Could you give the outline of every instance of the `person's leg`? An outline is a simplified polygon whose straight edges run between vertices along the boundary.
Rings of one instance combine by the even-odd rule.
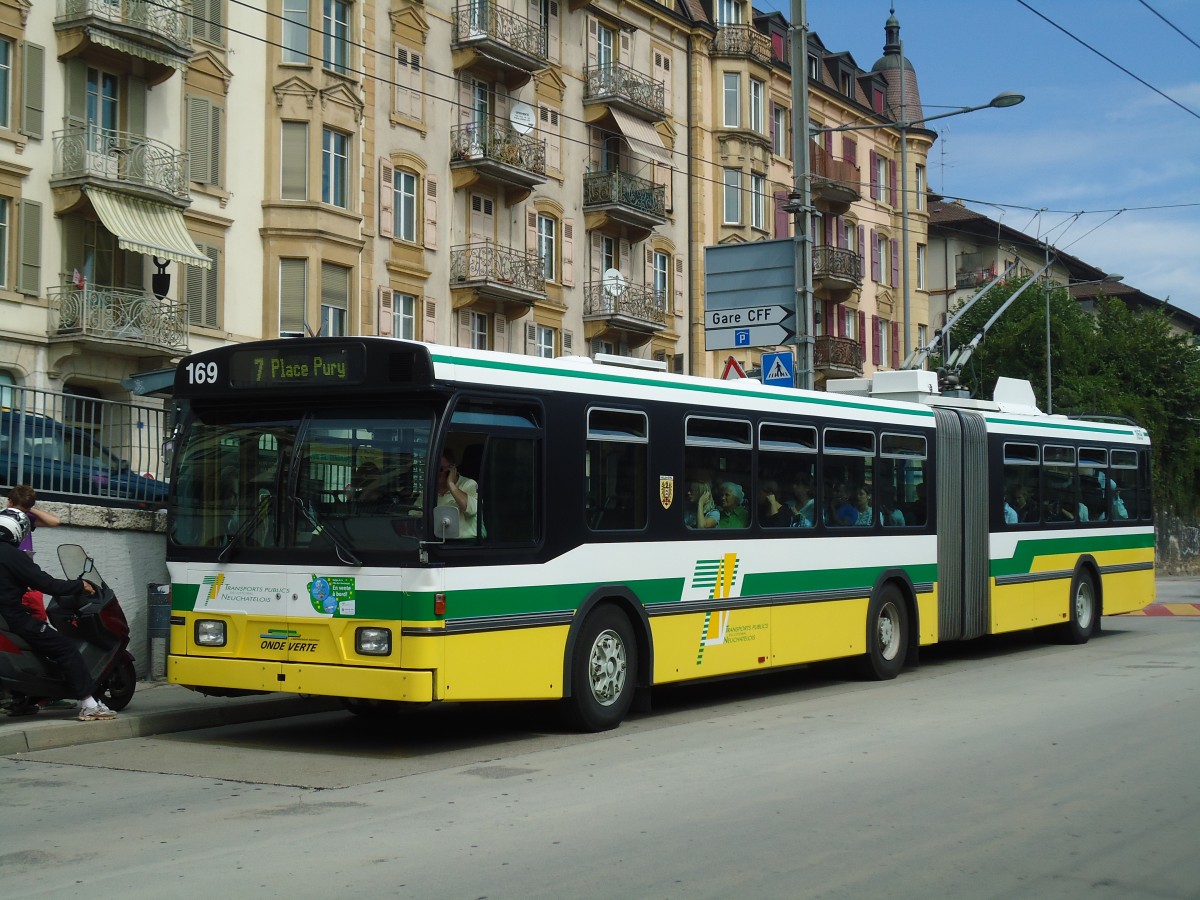
[[[69,687],[71,695],[80,700],[90,697],[94,690],[94,681],[80,653],[74,644],[46,623],[28,619],[24,619],[12,629],[25,640],[37,654],[56,663],[59,667]]]

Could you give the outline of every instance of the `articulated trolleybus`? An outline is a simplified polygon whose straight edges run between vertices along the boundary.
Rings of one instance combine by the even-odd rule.
[[[1042,415],[1024,382],[1002,383],[993,402],[938,397],[932,372],[887,372],[838,393],[806,392],[675,375],[577,358],[543,359],[368,337],[277,340],[226,347],[188,357],[178,368],[174,393],[189,408],[178,433],[168,528],[172,607],[168,680],[216,696],[276,691],[339,697],[360,714],[438,701],[558,700],[577,727],[598,731],[619,725],[639,689],[853,657],[868,678],[894,678],[927,644],[1041,627],[1081,644],[1098,631],[1101,615],[1141,609],[1154,597],[1149,440],[1139,426]]]

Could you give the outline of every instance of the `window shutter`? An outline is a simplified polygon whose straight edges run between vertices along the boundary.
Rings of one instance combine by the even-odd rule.
[[[424,225],[423,234],[425,247],[430,250],[437,250],[437,214],[438,202],[437,181],[436,177],[428,175],[425,178],[424,210]]]
[[[594,231],[590,233],[591,255],[591,281],[595,282],[599,282],[603,273],[602,254],[602,241],[600,232]]]
[[[872,361],[873,365],[878,366],[882,364],[882,342],[881,321],[879,317],[874,315],[870,318],[872,322],[871,337]]]
[[[525,353],[532,356],[537,355],[538,350],[537,343],[537,327],[536,323],[527,323],[526,328]]]
[[[538,212],[534,209],[527,209],[526,222],[526,249],[530,254],[538,255]]]
[[[284,121],[282,125],[281,156],[281,199],[307,200],[307,158],[308,124],[303,122]]]
[[[562,225],[563,244],[561,256],[562,262],[561,280],[564,286],[574,286],[573,264],[574,260],[573,220],[564,219]]]
[[[860,258],[865,251],[865,228],[863,225],[859,225],[857,229],[857,238],[858,242],[857,246],[857,250],[860,256]]]
[[[619,34],[619,46],[617,62],[626,66],[633,67],[631,44],[631,36],[629,32],[622,30]]]
[[[893,288],[899,286],[900,257],[899,250],[899,241],[896,239],[891,239],[890,243],[891,257],[891,278],[890,283]]]
[[[546,168],[551,171],[559,171],[561,167],[561,147],[559,117],[559,112],[544,105],[539,105],[539,129],[545,148],[545,160]]]
[[[146,109],[148,89],[147,83],[144,79],[129,75],[126,80],[126,89],[125,93],[127,100],[125,105],[126,129],[135,138],[145,137],[147,128],[146,121],[147,113]]]
[[[435,299],[433,297],[426,295],[423,300],[424,315],[422,329],[422,339],[429,343],[436,343],[436,311],[437,307]]]
[[[561,24],[559,4],[558,0],[550,0],[547,28],[547,40],[548,56],[550,61],[556,63],[560,62]]]
[[[775,150],[776,142],[775,100],[769,100],[768,111],[769,133],[769,139],[772,150]]]
[[[843,135],[842,141],[843,157],[846,161],[853,165],[857,165],[857,143],[853,138]]]
[[[184,271],[185,285],[184,290],[187,318],[190,325],[203,326],[209,324],[205,321],[206,315],[206,286],[204,277],[205,271],[196,266],[190,265],[184,265]],[[209,248],[201,246],[199,248],[208,255]]]
[[[380,286],[378,290],[378,326],[377,331],[380,336],[394,336],[394,292],[388,287]]]
[[[204,251],[210,260],[211,264],[207,270],[201,270],[200,274],[204,277],[205,289],[203,319],[203,324],[209,327],[219,327],[219,291],[220,279],[219,258],[220,254],[218,247],[204,247]]]
[[[899,370],[901,349],[900,340],[900,328],[898,322],[891,322],[891,329],[892,342],[891,353],[891,367]]]
[[[507,330],[507,320],[504,315],[497,313],[493,315],[495,337],[492,349],[499,351],[506,351],[510,350],[509,337]]]
[[[878,164],[877,166],[878,155],[875,150],[869,150],[870,198],[878,201],[880,198],[880,186],[878,180]]]
[[[40,295],[42,203],[23,199],[20,202],[19,235],[19,263],[17,283],[17,289],[19,293],[30,296]]]
[[[871,273],[871,277],[874,282],[879,282],[881,275],[880,245],[876,230],[872,227],[870,235]]]
[[[893,208],[897,207],[897,165],[895,159],[888,160],[888,174],[889,203]]]
[[[22,115],[20,133],[32,138],[41,139],[44,135],[45,50],[42,46],[25,42],[24,49],[22,88]]]
[[[306,325],[306,259],[280,259],[279,301],[280,319],[280,333],[304,334]]]
[[[186,100],[187,118],[187,131],[190,171],[190,181],[208,183],[211,166],[209,149],[211,144],[210,125],[211,121],[210,110],[210,101],[202,97],[188,96]]]
[[[632,278],[631,255],[631,244],[628,239],[622,238],[619,242],[619,249],[618,266],[619,270],[628,280]]]
[[[87,87],[87,66],[83,59],[78,57],[74,57],[65,61],[66,125],[70,127],[82,127],[86,121]]]
[[[824,148],[829,156],[833,156],[833,136],[832,132],[826,131],[823,135]]]
[[[685,304],[684,275],[684,258],[680,255],[676,255],[674,259],[674,275],[672,282],[674,297],[674,310],[676,316],[683,316],[686,312]]]
[[[321,276],[321,304],[347,311],[349,307],[349,298],[351,269],[331,263],[322,263]]]
[[[394,237],[394,169],[389,160],[381,157],[379,161],[379,229],[380,236],[390,238]]]
[[[565,356],[573,355],[573,332],[569,330],[564,330],[562,333],[562,354]]]
[[[469,347],[471,344],[471,313],[467,310],[460,310],[458,314],[457,323],[457,346],[462,347]]]
[[[586,63],[588,67],[595,67],[598,63],[598,20],[590,15],[587,19],[587,35],[586,42],[587,46]]]
[[[866,343],[866,321],[864,312],[860,311],[857,314],[858,336],[858,342],[861,350],[865,355]]]
[[[787,201],[788,195],[787,191],[781,190],[774,193],[775,205],[775,231],[774,236],[777,238],[785,238],[789,236],[789,224],[790,214],[783,208]]]

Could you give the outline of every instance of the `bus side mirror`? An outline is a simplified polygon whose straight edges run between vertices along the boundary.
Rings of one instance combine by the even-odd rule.
[[[433,513],[433,529],[435,537],[444,541],[459,538],[460,510],[456,505],[436,506]]]

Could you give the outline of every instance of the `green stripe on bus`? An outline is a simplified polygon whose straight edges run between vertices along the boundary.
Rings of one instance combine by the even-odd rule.
[[[859,589],[868,594],[883,571],[903,569],[914,583],[936,581],[937,564],[867,567],[763,573],[745,576],[742,596],[775,595],[816,591],[833,591]]]
[[[1098,533],[1083,536],[1056,538],[1035,538],[1019,541],[1011,558],[1005,559],[992,559],[991,564],[991,576],[996,577],[1028,574],[1032,572],[1034,562],[1039,557],[1063,555],[1074,556],[1085,553],[1142,549],[1153,549],[1155,536],[1151,533],[1140,534],[1104,535]]]

